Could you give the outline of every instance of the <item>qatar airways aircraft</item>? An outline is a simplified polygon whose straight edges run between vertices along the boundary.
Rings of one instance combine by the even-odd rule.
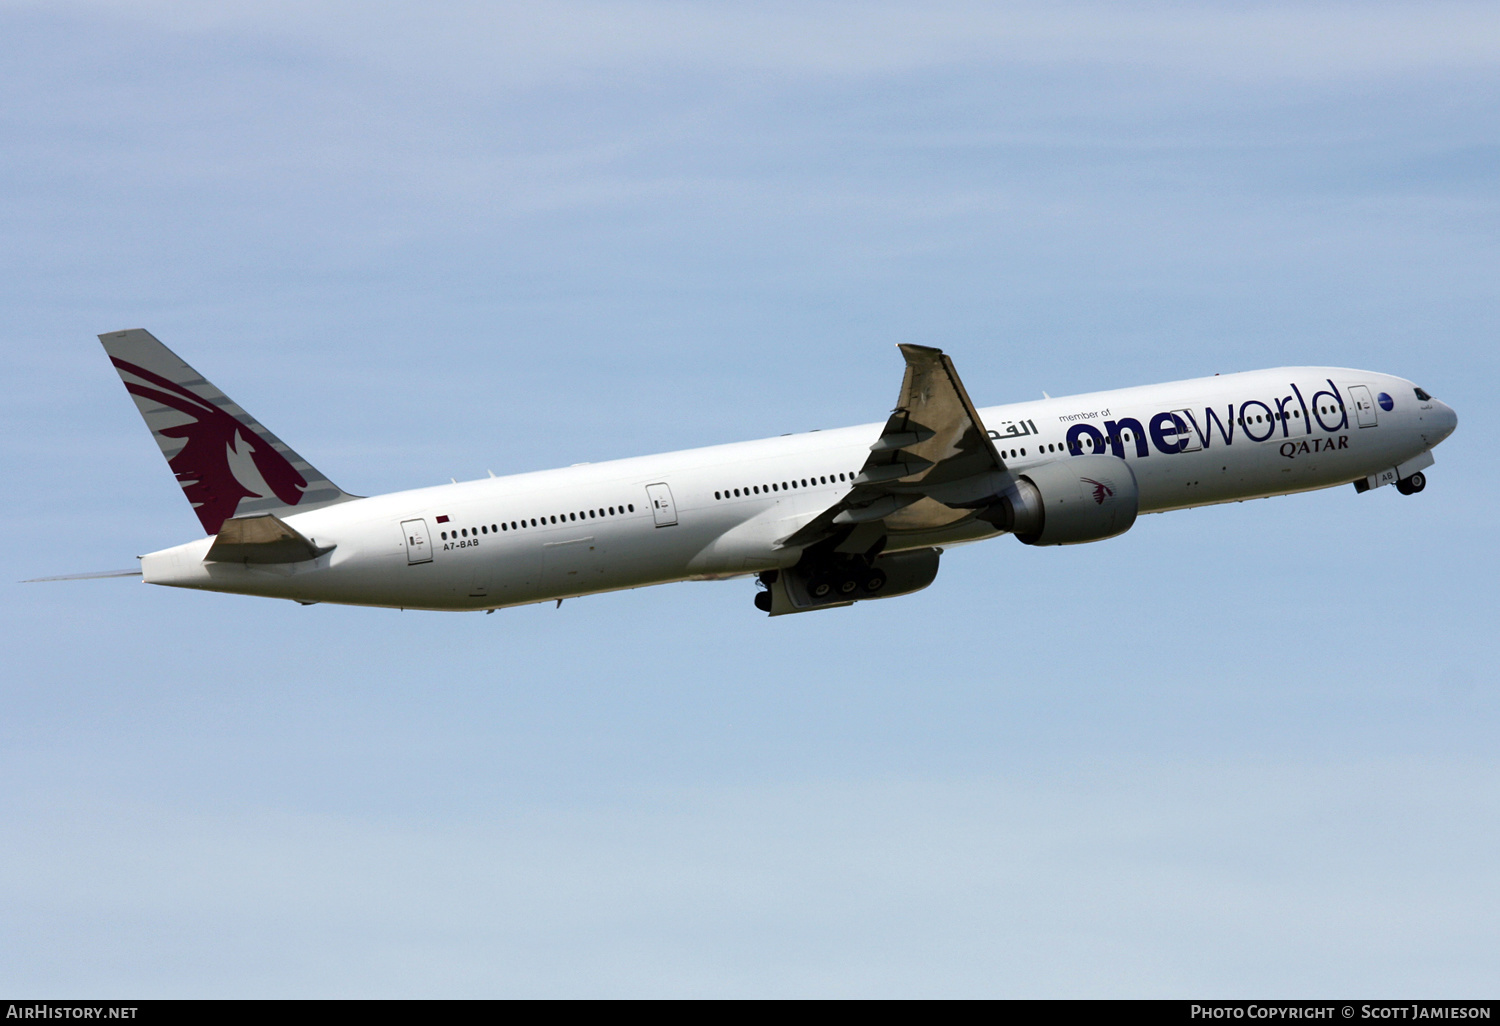
[[[1138,515],[1351,484],[1361,493],[1391,483],[1404,495],[1422,491],[1433,448],[1456,429],[1456,412],[1407,380],[1375,372],[1325,367],[1289,367],[975,409],[949,358],[936,348],[902,345],[906,366],[895,408],[884,422],[364,497],[346,493],[143,329],[99,336],[207,535],[139,558],[145,583],[295,600],[434,610],[485,610],[677,581],[758,577],[754,606],[774,617],[911,593],[933,582],[945,548],[1009,533],[1028,546],[1072,544],[1109,539],[1130,529]]]

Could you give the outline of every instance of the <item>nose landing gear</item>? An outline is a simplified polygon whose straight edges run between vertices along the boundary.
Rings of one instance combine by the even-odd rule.
[[[1420,470],[1403,479],[1396,481],[1396,488],[1402,495],[1411,495],[1422,491],[1426,485],[1425,475]]]

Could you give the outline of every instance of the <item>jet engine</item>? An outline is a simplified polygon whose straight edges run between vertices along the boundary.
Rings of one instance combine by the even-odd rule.
[[[1072,456],[1025,470],[1001,496],[999,501],[979,514],[979,518],[1010,532],[1027,545],[1058,545],[1091,542],[1122,534],[1132,526],[1138,512],[1139,492],[1135,475],[1126,460],[1106,455]]]

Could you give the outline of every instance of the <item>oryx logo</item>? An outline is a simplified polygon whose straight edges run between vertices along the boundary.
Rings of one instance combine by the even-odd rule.
[[[1114,489],[1106,483],[1085,477],[1080,480],[1094,486],[1092,492],[1093,497],[1096,504],[1102,505],[1107,498],[1113,497],[1114,493]]]
[[[163,437],[186,440],[182,448],[168,462],[207,533],[216,535],[225,520],[234,516],[242,498],[266,498],[269,490],[287,507],[300,503],[307,481],[271,444],[227,412],[184,387],[133,363],[113,358],[116,368],[156,387],[125,381],[129,393],[154,401],[193,418],[190,423],[155,429]]]

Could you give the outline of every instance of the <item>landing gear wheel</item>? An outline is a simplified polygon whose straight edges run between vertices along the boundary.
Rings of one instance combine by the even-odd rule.
[[[849,575],[840,580],[838,586],[838,590],[841,596],[852,596],[859,590],[861,581],[859,576]]]
[[[1406,495],[1418,493],[1425,489],[1426,482],[1424,473],[1418,471],[1407,478],[1397,482],[1398,491]]]
[[[861,583],[863,592],[867,595],[876,595],[884,588],[887,582],[887,575],[881,569],[873,569],[864,575]]]
[[[833,591],[833,583],[827,576],[819,576],[811,579],[808,584],[807,589],[810,596],[815,600],[820,601],[829,597]]]
[[[772,607],[772,594],[768,591],[760,591],[755,594],[754,599],[754,604],[757,609],[769,613]]]

